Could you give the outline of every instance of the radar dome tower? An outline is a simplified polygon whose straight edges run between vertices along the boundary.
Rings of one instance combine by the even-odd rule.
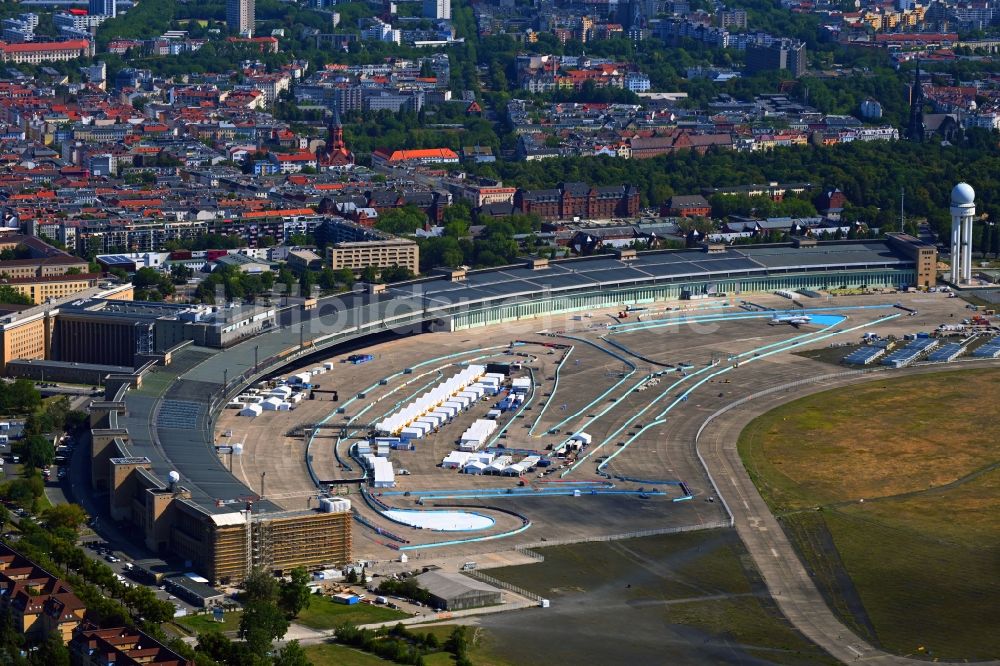
[[[968,284],[972,282],[972,236],[973,220],[975,213],[975,192],[969,184],[962,182],[954,187],[951,194],[951,209],[952,222],[951,245],[951,265],[950,280],[953,285]]]

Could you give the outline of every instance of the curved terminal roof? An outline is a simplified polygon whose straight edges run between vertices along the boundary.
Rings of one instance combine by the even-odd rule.
[[[914,261],[879,241],[866,242],[822,243],[812,247],[750,246],[709,253],[699,250],[641,252],[629,261],[606,255],[552,262],[545,268],[533,269],[523,265],[468,272],[465,279],[432,278],[390,285],[380,294],[349,293],[322,299],[315,310],[301,312],[298,307],[283,310],[280,327],[224,350],[189,347],[175,355],[173,365],[157,369],[157,384],[169,383],[162,396],[134,390],[125,397],[128,407],[125,426],[129,429],[131,454],[150,457],[155,473],[164,480],[172,469],[181,473],[181,483],[192,492],[192,499],[211,512],[235,510],[236,505],[216,506],[216,499],[235,499],[255,493],[229,473],[210,449],[213,445],[212,410],[218,407],[224,376],[232,385],[239,377],[253,375],[255,352],[261,368],[270,367],[272,371],[281,365],[275,357],[292,352],[304,340],[317,350],[358,337],[390,330],[394,326],[416,325],[460,308],[497,305],[508,299],[522,302],[566,293],[669,283],[771,276],[793,273],[912,267]],[[260,509],[276,510],[263,502]]]

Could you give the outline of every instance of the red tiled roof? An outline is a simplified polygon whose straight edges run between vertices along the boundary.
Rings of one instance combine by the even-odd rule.
[[[64,50],[78,50],[89,49],[90,43],[86,40],[67,40],[69,41],[57,42],[21,43],[15,44],[0,43],[0,50],[10,53],[27,52],[36,52]]]

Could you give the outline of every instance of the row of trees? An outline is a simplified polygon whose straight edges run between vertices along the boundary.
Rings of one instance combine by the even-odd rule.
[[[41,514],[41,523],[30,516],[21,519],[18,526],[21,535],[17,545],[18,551],[42,567],[63,577],[86,606],[88,620],[102,626],[138,626],[164,641],[169,642],[159,626],[173,616],[173,604],[158,599],[151,589],[140,586],[126,586],[117,579],[113,570],[102,562],[87,557],[76,544],[79,529],[87,517],[82,508],[72,503],[48,507]],[[20,631],[12,629],[9,616],[0,614],[0,664],[69,664],[69,654],[56,632],[37,645],[28,645]],[[10,517],[5,508],[0,511],[0,528],[8,522]],[[21,656],[22,650],[28,654],[26,658]]]
[[[456,666],[471,666],[468,651],[471,643],[467,627],[461,626],[455,627],[443,647],[436,635],[430,632],[423,634],[412,632],[400,623],[388,629],[360,629],[350,624],[338,625],[336,632],[336,641],[365,651],[399,664],[407,664],[415,666],[423,666],[426,662],[425,658],[433,653],[444,651],[449,652],[454,656]]]

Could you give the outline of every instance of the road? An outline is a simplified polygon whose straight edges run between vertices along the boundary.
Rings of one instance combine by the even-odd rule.
[[[695,435],[695,444],[717,489],[732,514],[734,526],[762,575],[772,596],[787,619],[807,637],[843,663],[861,661],[879,664],[926,664],[926,661],[889,654],[875,648],[845,627],[828,607],[784,532],[754,485],[742,463],[737,448],[738,435],[750,421],[782,404],[812,393],[875,379],[881,373],[844,376],[839,373],[816,377],[792,388],[780,385],[760,386],[765,393],[745,403],[735,401],[704,421],[700,436]],[[892,376],[938,371],[942,369],[934,367],[895,371]],[[987,364],[975,362],[960,367],[982,367]]]

